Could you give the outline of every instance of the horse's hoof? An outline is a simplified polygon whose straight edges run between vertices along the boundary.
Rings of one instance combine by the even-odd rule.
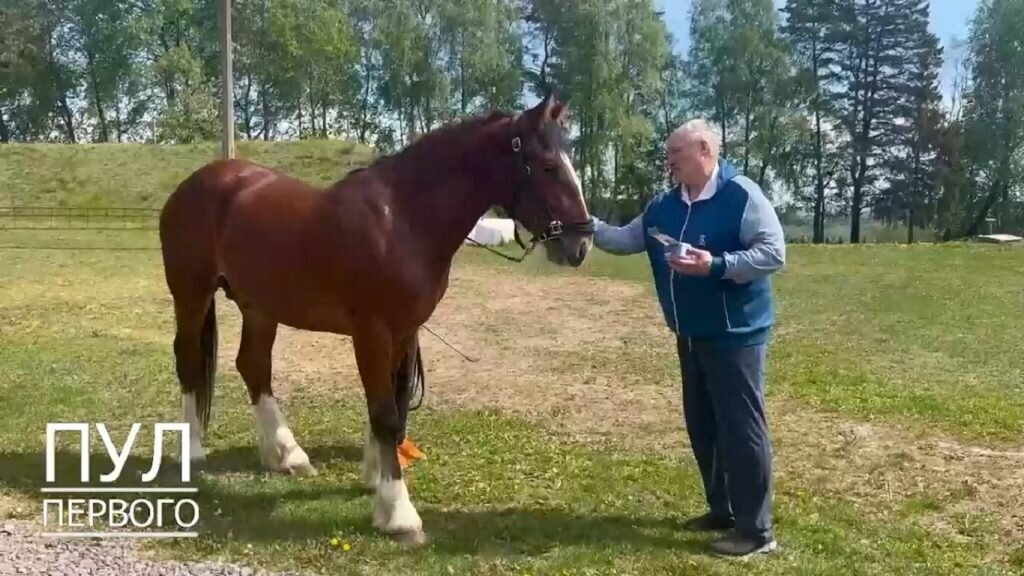
[[[407,547],[414,548],[424,546],[429,542],[425,532],[422,530],[415,530],[413,531],[401,532],[393,535],[394,538],[400,543]]]
[[[300,447],[296,446],[290,450],[281,463],[280,468],[282,470],[296,476],[316,476],[318,473],[315,467],[312,466],[306,453]]]
[[[289,466],[288,471],[293,475],[302,477],[307,476],[311,477],[319,475],[317,469],[310,464],[306,463],[307,464],[290,467]]]

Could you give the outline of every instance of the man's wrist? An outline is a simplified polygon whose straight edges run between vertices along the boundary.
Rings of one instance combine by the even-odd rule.
[[[726,262],[724,256],[714,256],[711,262],[709,276],[715,279],[719,279],[722,278],[726,270]]]

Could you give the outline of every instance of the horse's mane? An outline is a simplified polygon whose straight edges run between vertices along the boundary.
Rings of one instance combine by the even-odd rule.
[[[404,148],[392,154],[379,156],[371,163],[365,167],[356,170],[360,171],[399,161],[415,160],[426,154],[437,154],[443,150],[451,150],[451,142],[463,143],[468,141],[468,135],[476,132],[485,127],[504,120],[512,118],[512,114],[502,111],[492,111],[488,114],[472,116],[438,127],[419,136]]]

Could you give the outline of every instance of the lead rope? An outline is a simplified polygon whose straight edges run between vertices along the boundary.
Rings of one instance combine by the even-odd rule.
[[[514,216],[511,212],[518,205],[520,184],[526,182],[530,176],[530,167],[522,161],[522,156],[517,154],[521,151],[521,140],[515,136],[512,141],[512,147],[522,168],[520,172],[522,176],[513,189],[513,198],[509,216],[513,218],[513,229],[515,241],[524,251],[522,255],[518,257],[511,256],[467,236],[467,240],[502,258],[515,263],[522,263],[535,248],[538,243],[542,243],[559,236],[567,229],[572,231],[587,232],[594,232],[593,225],[591,221],[571,223],[566,225],[555,219],[550,206],[545,200],[544,204],[550,219],[549,227],[539,236],[532,236],[528,246],[524,244],[519,235]],[[471,358],[439,335],[424,323],[422,327],[429,333],[469,362],[474,363],[478,362],[480,358]],[[422,369],[421,356],[417,353],[417,372],[419,376],[413,386],[420,388],[420,400],[416,408],[421,404],[425,395],[425,376]]]

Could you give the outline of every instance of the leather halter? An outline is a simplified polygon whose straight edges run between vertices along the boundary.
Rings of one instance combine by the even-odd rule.
[[[594,233],[593,223],[589,220],[565,224],[555,217],[546,199],[534,193],[531,198],[537,201],[543,202],[549,220],[543,232],[532,237],[528,246],[524,244],[519,235],[518,227],[513,226],[514,238],[517,243],[525,252],[517,261],[521,261],[539,244],[560,237],[567,231],[581,233]],[[516,160],[516,181],[513,186],[513,195],[511,204],[507,209],[509,217],[515,221],[522,222],[516,215],[518,207],[523,197],[534,190],[532,170],[526,160],[520,136],[513,136],[511,143]]]

